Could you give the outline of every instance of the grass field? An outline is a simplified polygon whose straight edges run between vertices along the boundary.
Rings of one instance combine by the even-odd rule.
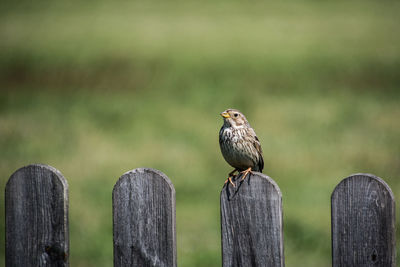
[[[229,1],[181,2],[84,2],[55,3],[45,1],[32,3],[23,1],[18,4],[2,3],[0,10],[0,266],[4,266],[4,186],[9,176],[18,168],[31,163],[46,163],[59,169],[68,180],[70,196],[70,266],[112,266],[112,239],[111,194],[114,183],[124,172],[139,167],[155,167],[170,177],[176,188],[178,259],[179,266],[220,266],[219,194],[230,168],[221,156],[218,145],[218,131],[222,124],[219,113],[230,106],[243,111],[256,131],[263,147],[266,173],[278,183],[283,194],[286,266],[322,267],[330,265],[330,195],[335,185],[343,178],[353,173],[368,172],[384,178],[397,197],[400,193],[400,19],[400,3],[393,1],[337,1],[333,2],[291,1],[269,3]]]

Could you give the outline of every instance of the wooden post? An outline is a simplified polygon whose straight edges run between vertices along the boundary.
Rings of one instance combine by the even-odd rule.
[[[396,255],[395,246],[395,204],[394,197],[390,188],[382,179],[370,174],[355,174],[341,181],[332,193],[332,257],[333,267],[346,266],[366,266],[395,267],[395,259]]]
[[[67,182],[61,173],[54,168],[46,165],[34,164],[19,169],[9,179],[5,189],[6,233],[6,266],[69,266],[69,262],[68,258],[69,252],[68,209],[68,186]]]
[[[252,267],[257,266],[280,267],[284,266],[283,238],[282,219],[282,196],[278,185],[269,177],[261,173],[254,172],[240,183],[240,177],[235,180],[236,187],[234,187],[228,182],[221,191],[221,222],[222,244],[222,256],[223,266],[228,267]]]
[[[171,182],[166,175],[157,170],[146,168],[138,168],[121,176],[115,185],[113,191],[113,230],[114,252],[114,266],[138,266],[142,267],[151,266],[156,266],[175,267],[177,263],[176,258],[175,203],[175,190]]]

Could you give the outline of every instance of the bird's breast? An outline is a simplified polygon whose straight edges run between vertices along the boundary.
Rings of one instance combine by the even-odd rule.
[[[220,134],[220,143],[221,151],[226,161],[232,166],[236,168],[243,169],[254,166],[255,162],[253,158],[255,152],[254,150],[254,146],[248,142],[245,137],[245,129],[222,128]]]
[[[245,134],[245,129],[234,129],[231,127],[227,128],[222,128],[221,131],[221,136],[224,142],[225,141],[236,143],[243,139],[243,138]]]

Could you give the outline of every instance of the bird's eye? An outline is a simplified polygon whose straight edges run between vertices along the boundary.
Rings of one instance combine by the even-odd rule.
[[[234,117],[238,117],[238,113],[236,113],[235,112]]]

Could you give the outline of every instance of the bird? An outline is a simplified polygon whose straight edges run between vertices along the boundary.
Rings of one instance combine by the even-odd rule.
[[[250,125],[243,113],[236,109],[227,109],[220,114],[223,118],[223,124],[219,133],[219,141],[221,152],[226,162],[234,168],[234,170],[228,174],[228,178],[225,182],[225,184],[229,181],[235,188],[235,185],[232,181],[233,174],[237,171],[242,175],[242,181],[253,171],[263,172],[264,164],[263,154],[260,142],[254,130]]]

